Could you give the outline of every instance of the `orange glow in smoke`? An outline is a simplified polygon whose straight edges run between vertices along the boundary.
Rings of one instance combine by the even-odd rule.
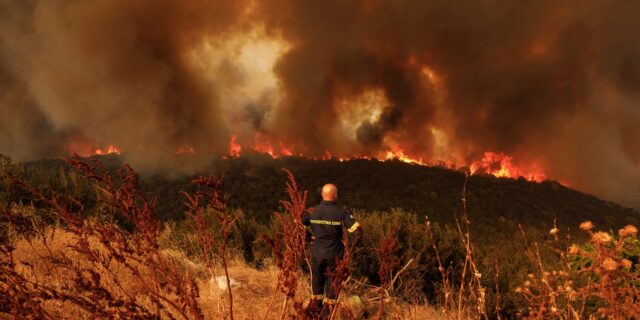
[[[428,165],[422,158],[413,158],[409,156],[401,149],[397,149],[393,151],[387,151],[384,155],[383,159],[387,160],[391,160],[395,159],[406,163],[412,164],[416,164],[425,166]]]
[[[121,153],[120,149],[113,145],[109,145],[107,148],[103,149],[98,148],[92,153],[95,155],[117,154],[119,154]]]
[[[194,147],[192,146],[188,146],[184,147],[178,147],[176,151],[176,154],[190,154],[195,155],[196,153],[196,151]]]
[[[539,182],[543,181],[547,178],[543,173],[535,172],[528,172],[514,164],[513,157],[507,155],[503,153],[489,152],[485,152],[482,159],[471,164],[470,168],[471,174],[477,174],[481,173],[493,175],[497,177],[501,177],[514,178],[523,177],[528,180]]]
[[[234,157],[238,157],[239,156],[242,149],[242,148],[237,142],[237,135],[232,135],[229,144],[229,154]]]
[[[71,154],[76,154],[83,157],[87,157],[96,155],[121,154],[121,149],[116,146],[111,144],[104,147],[99,147],[95,144],[89,142],[84,139],[79,139],[81,140],[71,141],[66,147],[66,151]]]
[[[293,152],[287,148],[284,144],[280,143],[280,151],[282,155],[287,156],[292,156],[293,154]]]
[[[514,179],[522,177],[530,181],[541,182],[546,179],[546,175],[539,170],[534,170],[520,166],[515,162],[513,157],[504,153],[488,151],[483,154],[482,159],[473,162],[468,166],[471,174],[485,174]],[[323,156],[306,158],[321,160],[331,160],[346,161],[356,159],[371,159],[375,158],[383,161],[396,160],[411,164],[426,166],[443,166],[454,170],[458,165],[450,161],[429,162],[423,158],[412,156],[399,147],[391,147],[386,150],[375,155],[336,155],[325,149]],[[273,158],[297,155],[305,158],[304,154],[281,142],[274,143],[264,134],[256,133],[252,142],[242,145],[238,142],[238,135],[232,135],[229,142],[228,156],[239,157],[243,150],[251,150],[268,155]],[[117,154],[121,154],[121,149],[114,145],[109,145],[105,148],[95,148],[90,144],[72,143],[67,148],[70,153],[76,153],[82,156]],[[192,146],[183,146],[176,149],[176,154],[188,154],[195,155],[197,150]]]
[[[487,151],[484,154],[482,159],[472,162],[469,166],[471,174],[489,174],[497,177],[516,178],[522,177],[530,181],[541,182],[546,179],[546,175],[538,170],[528,170],[516,164],[513,157],[503,153]],[[413,157],[400,148],[397,147],[389,149],[374,156],[362,155],[358,155],[336,156],[326,149],[322,156],[309,158],[320,160],[329,160],[334,159],[340,161],[346,161],[354,159],[369,159],[376,158],[383,161],[394,160],[401,161],[406,163],[427,166],[441,166],[452,169],[456,168],[456,164],[450,161],[440,161],[433,163],[427,161],[421,157]],[[292,147],[287,147],[282,143],[278,143],[279,149],[273,147],[274,144],[265,136],[260,134],[256,134],[253,142],[243,148],[238,144],[234,136],[231,137],[230,146],[236,146],[229,150],[237,150],[248,149],[263,153],[275,158],[297,154],[304,157],[303,153],[296,152]],[[240,153],[229,152],[233,156],[238,156]]]

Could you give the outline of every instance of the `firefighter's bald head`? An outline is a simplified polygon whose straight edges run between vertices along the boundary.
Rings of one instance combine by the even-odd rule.
[[[322,191],[322,197],[324,201],[333,201],[337,200],[338,191],[336,186],[332,184],[327,184],[323,186]]]

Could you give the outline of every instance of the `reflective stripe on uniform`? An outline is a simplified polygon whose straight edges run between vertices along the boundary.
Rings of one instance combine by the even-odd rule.
[[[322,300],[326,303],[330,304],[334,304],[338,302],[338,299],[335,299],[325,298]]]
[[[347,230],[350,233],[354,232],[355,231],[356,231],[359,226],[359,224],[360,223],[356,222],[352,225],[352,227]]]
[[[324,298],[324,294],[319,294],[317,295],[311,295],[311,299],[318,300],[322,299]]]
[[[310,223],[313,224],[318,224],[327,225],[338,226],[342,225],[342,222],[340,221],[322,220],[310,220]]]

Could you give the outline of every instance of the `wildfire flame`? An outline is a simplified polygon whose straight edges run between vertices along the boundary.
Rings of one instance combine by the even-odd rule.
[[[468,167],[471,174],[489,174],[497,177],[514,178],[522,177],[530,181],[541,182],[546,179],[546,175],[538,170],[526,169],[516,164],[513,157],[504,153],[488,151],[483,154],[482,159],[472,162]],[[228,156],[238,158],[243,150],[250,150],[268,155],[273,158],[297,155],[305,158],[303,153],[297,153],[294,148],[286,146],[283,142],[274,143],[264,135],[257,133],[250,142],[243,145],[238,141],[238,135],[232,135],[229,141]],[[346,161],[356,159],[380,159],[384,161],[395,160],[411,164],[426,166],[441,166],[454,169],[458,166],[451,161],[429,162],[421,157],[414,157],[398,147],[394,147],[373,156],[365,155],[357,155],[337,156],[326,150],[321,157],[307,157],[313,159]],[[81,145],[76,143],[68,146],[69,151],[83,156],[117,154],[121,154],[121,149],[114,145],[109,145],[105,148],[95,148],[90,145]],[[176,154],[196,154],[196,149],[192,146],[183,146],[176,149]]]
[[[412,164],[416,164],[426,166],[429,164],[426,162],[421,158],[413,158],[405,154],[403,150],[396,150],[394,151],[387,151],[384,156],[384,159],[388,160],[392,160],[395,159],[404,162]]]
[[[526,172],[521,168],[514,164],[513,157],[503,153],[489,152],[485,152],[483,157],[481,160],[474,162],[470,165],[470,170],[472,174],[477,174],[481,173],[493,175],[497,177],[505,177],[512,178],[523,177],[527,179],[527,180],[539,182],[543,181],[547,178],[543,173],[535,172]]]
[[[232,135],[229,144],[229,154],[233,157],[237,157],[239,156],[242,149],[242,148],[237,142],[237,135]]]
[[[473,162],[468,166],[471,174],[487,174],[499,177],[512,178],[514,179],[522,177],[530,181],[541,182],[546,179],[546,175],[538,170],[526,169],[516,164],[513,157],[503,153],[497,152],[487,151],[480,160]],[[375,158],[384,160],[396,160],[411,164],[426,166],[433,166],[435,165],[452,169],[457,168],[456,164],[451,161],[440,161],[433,163],[429,162],[421,157],[413,157],[400,148],[392,148],[374,156],[360,155],[353,155],[337,157],[327,150],[322,157],[307,157],[312,159],[325,160],[335,159],[339,161],[346,161],[354,159],[370,159]],[[243,147],[239,144],[235,135],[231,137],[229,145],[230,155],[234,157],[238,157],[241,150],[248,149],[271,156],[273,158],[278,158],[284,156],[291,156],[295,154],[294,149],[286,146],[282,143],[278,143],[279,149],[274,148],[272,142],[263,135],[256,134],[253,141]],[[301,157],[305,155],[298,153]]]
[[[86,157],[94,155],[121,154],[121,149],[114,145],[109,145],[105,147],[96,147],[94,144],[77,142],[71,142],[67,147],[67,151],[72,154],[77,154],[81,156]]]
[[[121,152],[119,148],[113,145],[109,145],[107,148],[103,149],[98,148],[92,153],[95,155],[117,154],[121,154]]]

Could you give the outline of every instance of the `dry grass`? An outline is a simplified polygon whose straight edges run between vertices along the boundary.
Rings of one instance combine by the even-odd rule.
[[[137,318],[148,319],[162,317],[168,318],[203,319],[203,314],[198,302],[199,289],[194,277],[180,268],[175,259],[165,256],[159,249],[160,226],[155,216],[155,200],[147,200],[138,189],[138,177],[129,166],[122,166],[114,175],[105,169],[101,163],[87,164],[78,159],[69,159],[70,164],[83,174],[86,179],[93,182],[97,205],[103,213],[90,220],[83,203],[72,197],[31,185],[21,180],[12,180],[14,187],[30,193],[34,202],[60,226],[62,230],[48,228],[47,224],[37,218],[38,214],[31,206],[14,206],[11,211],[4,214],[13,235],[19,234],[0,243],[0,268],[1,310],[16,317],[59,318],[46,310],[49,304],[73,304],[77,310],[97,318]],[[30,261],[16,253],[23,240],[29,244],[37,259]],[[136,229],[134,233],[118,227],[117,220],[125,219]],[[56,246],[57,234],[62,234],[62,245]]]
[[[489,319],[486,309],[487,302],[485,297],[486,291],[481,280],[482,274],[478,268],[476,262],[475,247],[471,240],[471,222],[468,217],[467,210],[467,199],[466,195],[468,174],[467,174],[464,181],[462,193],[463,214],[462,223],[456,216],[456,225],[459,239],[464,250],[465,256],[463,265],[460,270],[454,270],[450,267],[444,266],[440,255],[439,249],[434,239],[430,220],[426,219],[425,229],[430,241],[436,257],[441,278],[443,301],[443,309],[445,316],[450,319],[469,319],[474,318]],[[496,318],[500,319],[499,292],[496,308]],[[460,279],[456,286],[454,279]]]
[[[20,240],[15,243],[14,259],[18,262],[15,270],[31,281],[41,283],[60,289],[74,285],[74,273],[52,264],[45,258],[52,253],[55,258],[65,256],[73,260],[80,268],[93,268],[93,264],[84,260],[82,256],[69,251],[68,246],[73,244],[76,240],[74,235],[61,229],[48,228],[44,233],[46,237],[46,246],[44,239]],[[230,277],[241,282],[241,286],[232,288],[234,296],[234,315],[236,319],[251,319],[262,318],[272,300],[274,288],[278,278],[278,269],[272,265],[259,270],[248,266],[240,259],[229,260],[228,271]],[[221,319],[228,318],[229,312],[227,293],[209,280],[214,276],[225,275],[221,267],[208,268],[203,264],[192,261],[179,251],[164,249],[163,253],[168,259],[176,261],[181,270],[197,279],[200,295],[198,302],[206,319]],[[385,304],[384,319],[446,319],[441,310],[427,305],[409,304],[389,298]],[[71,302],[51,300],[43,303],[43,309],[52,317],[58,319],[93,319],[95,315],[84,310]],[[111,267],[122,288],[114,283],[102,284],[109,290],[115,292],[123,290],[135,295],[140,291],[141,286],[140,279],[129,273],[115,261]],[[364,301],[363,306],[353,305],[348,298],[343,297],[345,308],[357,313],[364,309],[374,315],[378,307],[377,301]],[[303,275],[295,299],[301,301],[307,300],[310,290],[308,275]],[[364,299],[369,288],[352,282],[344,294],[353,294],[360,293]],[[277,294],[274,305],[282,306],[287,298],[284,294]],[[153,304],[143,299],[138,302],[152,309]],[[91,248],[98,248],[97,239],[90,239]],[[280,319],[280,313],[273,313],[267,319]],[[290,310],[287,316],[295,316],[294,310]],[[136,266],[142,270],[144,266]]]
[[[535,272],[528,275],[528,279],[516,291],[524,298],[526,309],[520,316],[527,319],[638,319],[640,315],[640,267],[638,259],[640,258],[640,242],[637,238],[638,229],[630,224],[618,230],[618,234],[601,231],[593,232],[594,226],[589,220],[580,224],[580,229],[589,234],[590,239],[582,245],[573,244],[567,248],[553,248],[556,252],[559,265],[553,266],[544,263],[540,253],[540,248],[537,242],[527,243],[527,253],[537,268]],[[548,232],[554,237],[553,244],[558,243],[559,230],[555,226]]]

